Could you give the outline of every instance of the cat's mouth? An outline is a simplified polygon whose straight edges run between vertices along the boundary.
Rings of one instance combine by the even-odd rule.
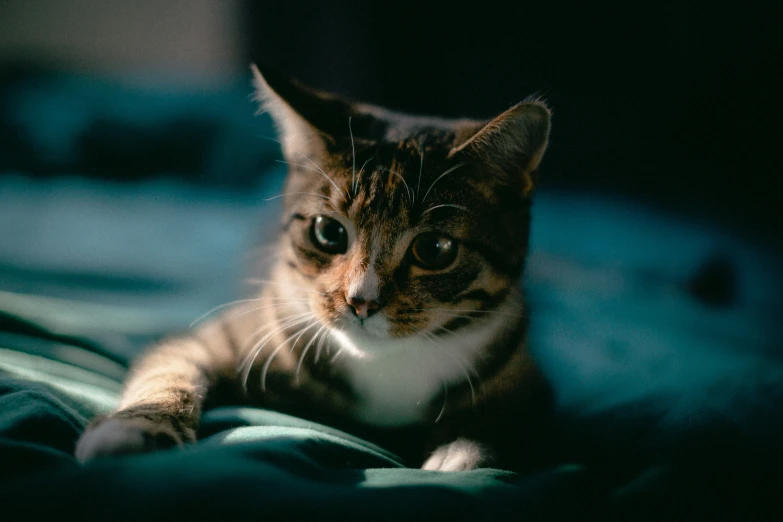
[[[390,321],[381,312],[370,317],[363,318],[348,314],[345,314],[342,318],[342,322],[345,329],[354,333],[366,336],[387,339],[393,337],[391,334],[392,326]]]

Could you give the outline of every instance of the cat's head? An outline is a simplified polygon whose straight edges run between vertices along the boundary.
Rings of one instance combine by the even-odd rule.
[[[527,251],[530,205],[538,167],[546,148],[550,129],[550,111],[538,100],[523,101],[488,121],[454,120],[406,115],[322,93],[266,70],[262,73],[253,66],[258,99],[276,123],[289,173],[285,188],[281,266],[294,286],[289,292],[307,299],[309,308],[326,325],[349,335],[388,338],[442,334],[479,322],[517,291]]]

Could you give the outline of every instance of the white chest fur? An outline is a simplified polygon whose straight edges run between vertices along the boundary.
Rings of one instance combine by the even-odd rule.
[[[402,339],[388,339],[352,336],[349,341],[361,351],[349,350],[349,355],[335,361],[345,373],[359,397],[359,408],[356,414],[358,419],[369,424],[387,427],[400,426],[422,421],[429,410],[432,399],[447,386],[470,379],[473,385],[479,385],[473,369],[476,360],[502,329],[502,323],[510,318],[503,315],[497,315],[475,327],[461,329],[458,333],[447,335],[436,340],[421,336]],[[438,408],[434,408],[433,421],[438,413]]]

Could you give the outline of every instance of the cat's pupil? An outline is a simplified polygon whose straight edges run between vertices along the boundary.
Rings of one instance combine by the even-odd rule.
[[[347,248],[347,234],[345,229],[339,221],[325,216],[316,216],[313,220],[311,231],[311,238],[315,244],[322,250],[328,253],[336,254],[345,252]]]
[[[412,251],[416,264],[427,269],[439,269],[447,267],[453,262],[456,257],[457,250],[455,241],[450,238],[430,233],[426,233],[418,236],[414,241],[412,245]]]

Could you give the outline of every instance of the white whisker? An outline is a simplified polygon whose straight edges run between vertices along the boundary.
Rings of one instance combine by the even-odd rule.
[[[474,385],[470,376],[470,371],[480,380],[480,376],[473,366],[468,363],[463,359],[450,351],[447,350],[442,352],[452,359],[458,365],[465,376],[471,391],[471,398],[474,408],[476,404],[476,397]],[[444,328],[440,327],[442,329],[454,333]]]
[[[265,309],[273,308],[282,307],[287,304],[292,303],[296,303],[309,302],[309,299],[293,299],[289,301],[287,300],[277,303],[275,303],[259,307],[255,307],[241,312],[235,315],[232,315],[232,317],[240,317],[253,312]]]
[[[458,365],[465,376],[470,388],[472,402],[475,408],[476,402],[475,388],[470,375],[471,372],[481,382],[481,377],[477,370],[469,363],[462,358],[448,350],[442,352],[452,359]],[[423,334],[435,344],[440,345],[444,344],[435,335],[430,332],[420,330]],[[455,333],[442,327],[437,327],[452,334]]]
[[[420,164],[420,168],[419,173],[416,193],[414,197],[414,202],[415,200],[415,196],[419,195],[420,190],[422,173],[423,169],[424,154],[419,143]],[[425,194],[425,198],[426,200],[426,196]]]
[[[191,328],[195,325],[215,312],[222,309],[232,306],[250,302],[255,302],[260,301],[264,298],[253,298],[249,299],[245,299],[237,300],[229,302],[216,306],[198,317],[194,321],[190,323],[189,327]]]
[[[466,378],[470,388],[471,392],[471,397],[472,403],[475,409],[476,403],[476,395],[473,383],[468,370],[462,362],[457,358],[448,352],[445,352],[450,355],[455,362],[459,365],[463,372]],[[477,373],[474,368],[470,367],[476,375]]]
[[[354,184],[352,188],[354,196],[356,196],[358,188],[358,182],[361,177],[364,170],[366,166],[369,162],[373,160],[377,157],[377,153],[365,161],[361,167],[358,174],[357,175],[356,183]]]
[[[286,193],[267,198],[262,201],[269,201],[284,197],[288,195],[309,195],[324,199],[328,201],[331,199],[326,196],[319,194],[308,192],[288,192]]]
[[[304,329],[301,332],[294,342],[292,343],[291,348],[291,352],[292,354],[294,350],[296,345],[299,341],[305,332],[312,326],[318,322],[318,318],[314,317],[310,324]]]
[[[341,344],[340,348],[336,353],[331,359],[329,364],[333,364],[338,358],[345,350],[345,345]],[[341,327],[340,332],[344,331]]]
[[[453,172],[463,166],[467,164],[463,162],[457,164],[444,172],[437,178],[435,180],[429,188],[425,194],[424,198],[422,200],[422,205],[426,200],[428,195],[437,182],[445,176]]]
[[[447,402],[448,392],[448,385],[444,378],[442,381],[444,394],[444,398],[441,410],[440,411],[434,422],[437,423],[441,418],[445,410]]]
[[[398,172],[387,168],[383,168],[382,171],[388,172],[398,177],[403,183],[406,189],[410,203],[413,204],[414,199],[413,192],[410,188],[403,176]]]
[[[257,135],[258,138],[264,139],[275,142],[281,145],[282,145],[282,142],[276,139],[263,135]]]
[[[429,208],[422,213],[422,215],[424,215],[438,208],[448,207],[453,208],[454,208],[468,212],[470,211],[465,207],[460,205],[450,204],[441,204]]]
[[[295,380],[298,385],[299,383],[299,375],[306,355],[309,349],[314,343],[318,337],[320,333],[327,328],[327,324],[323,324],[319,330],[315,334],[305,346],[299,359],[295,375]]]
[[[333,364],[344,351],[344,346],[341,346],[340,348],[330,360],[330,364]]]
[[[274,330],[266,335],[255,344],[243,361],[239,368],[243,385],[245,388],[247,385],[247,379],[253,364],[255,360],[261,352],[263,348],[274,336],[288,328],[302,323],[312,318],[313,314],[309,312],[295,317],[293,319],[289,318],[282,324],[275,325]]]
[[[322,336],[320,341],[318,343],[316,349],[316,353],[315,360],[316,364],[319,361],[322,348],[327,336],[330,332],[328,329]]]
[[[270,285],[283,286],[287,288],[293,288],[325,296],[329,294],[301,286],[293,285],[286,283],[282,283],[274,281],[262,279],[253,278],[249,278],[244,281],[249,284],[264,285]]]
[[[350,137],[351,142],[352,154],[352,187],[356,186],[355,185],[356,175],[356,160],[355,147],[353,135],[351,122],[353,117],[349,116],[348,121]]]
[[[311,328],[317,323],[317,318],[313,318],[308,325],[288,337],[275,348],[263,365],[261,377],[261,388],[262,392],[266,392],[266,388],[265,383],[268,370],[273,360],[279,351],[294,337],[298,335],[292,346],[292,351],[296,344],[304,333]]]
[[[276,331],[283,329],[293,322],[309,315],[309,312],[296,315],[290,316],[271,324],[264,324],[258,328],[248,337],[250,339],[242,350],[248,352],[242,364],[243,366],[248,359],[253,351],[257,347],[259,343],[263,343],[268,338],[274,335]],[[263,331],[272,329],[271,331],[257,339],[257,338]],[[247,350],[245,347],[253,345],[251,349]]]
[[[436,423],[440,421],[445,411],[447,402],[448,394],[448,384],[443,373],[437,364],[433,365],[437,370],[439,374],[442,385],[443,393],[444,397],[443,402],[441,409],[434,422]],[[435,356],[434,358],[436,348],[439,343],[435,340],[429,337],[425,331],[417,328],[413,328],[422,333],[424,333],[426,338],[430,340],[434,344],[432,344],[430,353],[433,360],[437,363]]]
[[[323,175],[337,190],[341,195],[343,192],[338,185],[334,182],[332,178],[325,173],[314,161],[307,157],[305,159],[311,162],[316,168],[309,167],[300,163],[292,163],[282,160],[275,160],[275,162],[282,163],[289,165],[298,167],[315,172],[317,172]]]

